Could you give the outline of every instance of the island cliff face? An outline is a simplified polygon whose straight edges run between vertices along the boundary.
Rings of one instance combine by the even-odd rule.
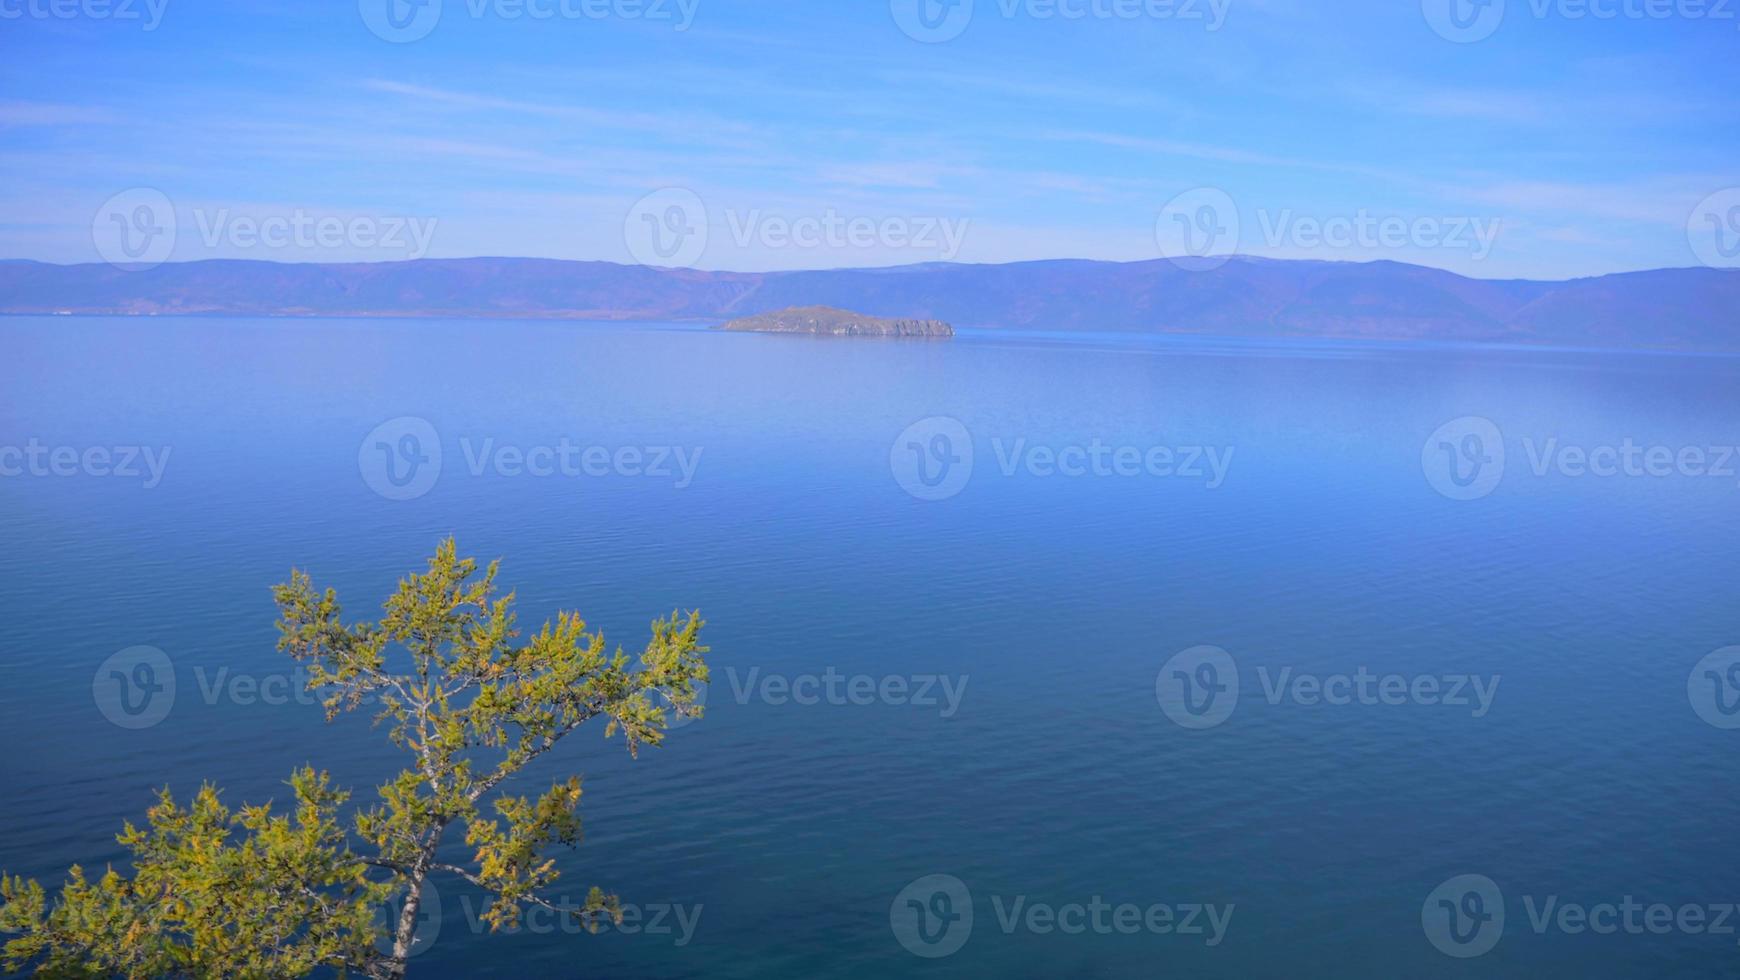
[[[936,320],[882,318],[858,314],[826,306],[808,306],[793,308],[741,318],[722,325],[721,329],[729,331],[784,333],[841,336],[908,337],[954,337],[954,328],[947,323]]]

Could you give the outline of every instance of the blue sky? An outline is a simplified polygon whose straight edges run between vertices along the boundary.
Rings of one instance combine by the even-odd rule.
[[[668,264],[747,270],[1070,257],[1135,260],[1168,255],[1170,222],[1212,200],[1240,252],[1265,256],[1414,261],[1485,278],[1557,278],[1699,263],[1700,213],[1740,200],[1740,0],[1494,0],[1460,44],[1437,31],[1432,0],[984,0],[932,11],[943,25],[925,41],[908,35],[918,0],[661,0],[441,0],[390,42],[383,0],[0,0],[0,257],[97,262],[107,212],[150,188],[174,209],[172,260],[224,257],[325,261],[504,255],[633,261],[647,256],[642,236],[681,205],[693,248]],[[1613,17],[1576,16],[1591,4]]]

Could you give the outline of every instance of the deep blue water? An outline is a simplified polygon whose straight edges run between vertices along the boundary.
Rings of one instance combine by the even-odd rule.
[[[1693,666],[1740,639],[1740,476],[1535,474],[1540,447],[1710,449],[1740,444],[1740,360],[1589,352],[984,335],[915,344],[725,335],[674,326],[491,322],[14,318],[0,323],[0,447],[167,447],[161,478],[22,472],[0,478],[0,724],[5,746],[0,868],[44,879],[121,857],[112,835],[166,783],[183,797],[212,779],[232,803],[284,797],[288,771],[311,761],[367,797],[400,758],[361,714],[326,723],[318,707],[204,693],[213,676],[282,677],[268,587],[302,566],[364,616],[450,532],[467,554],[500,558],[527,628],[568,607],[632,650],[652,617],[680,606],[704,611],[714,673],[707,716],[634,761],[596,730],[577,734],[521,790],[571,770],[586,774],[587,843],[559,856],[568,896],[601,884],[635,907],[699,909],[693,930],[595,935],[476,935],[476,894],[443,882],[440,927],[412,976],[1515,976],[1740,976],[1740,936],[1676,926],[1599,935],[1530,923],[1544,902],[1716,907],[1740,901],[1738,731],[1721,728],[1735,692]],[[468,452],[559,445],[673,448],[701,452],[690,483],[673,476],[472,474]],[[999,919],[1017,900],[1054,909],[1097,898],[1114,907],[1233,906],[1220,939],[1141,927],[1067,933]],[[1361,670],[1408,684],[1497,678],[1489,705],[1270,702],[1272,678],[1352,676]],[[1221,485],[1177,474],[1046,476],[1045,461],[1002,472],[1013,449],[1231,450]],[[1421,916],[1436,888],[1461,874],[1490,878],[1507,919],[1491,952],[1464,960],[1435,949]],[[92,680],[112,654],[143,644],[168,656],[177,692],[160,723],[132,730],[109,722]],[[914,956],[890,924],[903,888],[929,875],[953,875],[969,892],[974,925],[952,956]],[[1507,452],[1503,479],[1479,500],[1452,500],[1428,476],[1434,430],[1464,416],[1491,420]],[[365,435],[403,416],[426,420],[443,451],[439,478],[420,497],[396,501],[371,490]],[[1241,688],[1222,724],[1188,729],[1161,706],[1174,655],[1206,644],[1227,651]],[[883,685],[947,678],[960,700],[793,703],[762,687],[830,672]],[[936,441],[942,416],[971,437],[972,478],[949,499],[922,500],[902,488],[967,447]],[[1441,440],[1466,449],[1466,424]]]

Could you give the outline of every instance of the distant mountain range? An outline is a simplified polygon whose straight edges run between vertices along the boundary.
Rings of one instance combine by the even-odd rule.
[[[522,317],[625,320],[722,320],[801,306],[826,305],[877,316],[946,321],[962,327],[1031,330],[1179,333],[1265,337],[1319,337],[1531,343],[1597,347],[1740,351],[1740,271],[1705,269],[1643,271],[1560,282],[1475,280],[1440,270],[1391,262],[1283,261],[1240,257],[1212,271],[1189,271],[1164,260],[1131,263],[1061,260],[995,265],[932,264],[882,269],[749,273],[667,270],[611,263],[507,258],[437,259],[384,263],[308,264],[214,259],[131,272],[102,264],[64,266],[27,261],[0,262],[0,313],[153,314],[169,315]]]

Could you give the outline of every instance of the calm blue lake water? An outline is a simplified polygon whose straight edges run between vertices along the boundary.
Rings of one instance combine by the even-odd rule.
[[[40,878],[120,858],[113,834],[166,783],[184,797],[211,779],[236,803],[284,796],[287,772],[310,761],[366,795],[401,759],[360,714],[327,725],[318,708],[283,698],[269,587],[302,566],[364,616],[450,532],[470,555],[501,558],[527,627],[566,607],[633,649],[653,616],[681,606],[706,613],[714,676],[707,715],[634,761],[598,731],[579,733],[522,790],[563,771],[585,773],[588,842],[559,856],[568,896],[602,885],[647,917],[633,933],[568,936],[539,919],[514,936],[477,935],[478,896],[449,881],[413,976],[857,977],[862,976],[1740,976],[1739,897],[1736,655],[1715,654],[1740,640],[1740,459],[1740,360],[1599,353],[984,335],[915,344],[725,335],[676,326],[486,322],[12,318],[0,326],[0,507],[0,717],[5,747],[0,868]],[[161,650],[176,688],[136,715],[107,695],[113,655],[140,645]]]

